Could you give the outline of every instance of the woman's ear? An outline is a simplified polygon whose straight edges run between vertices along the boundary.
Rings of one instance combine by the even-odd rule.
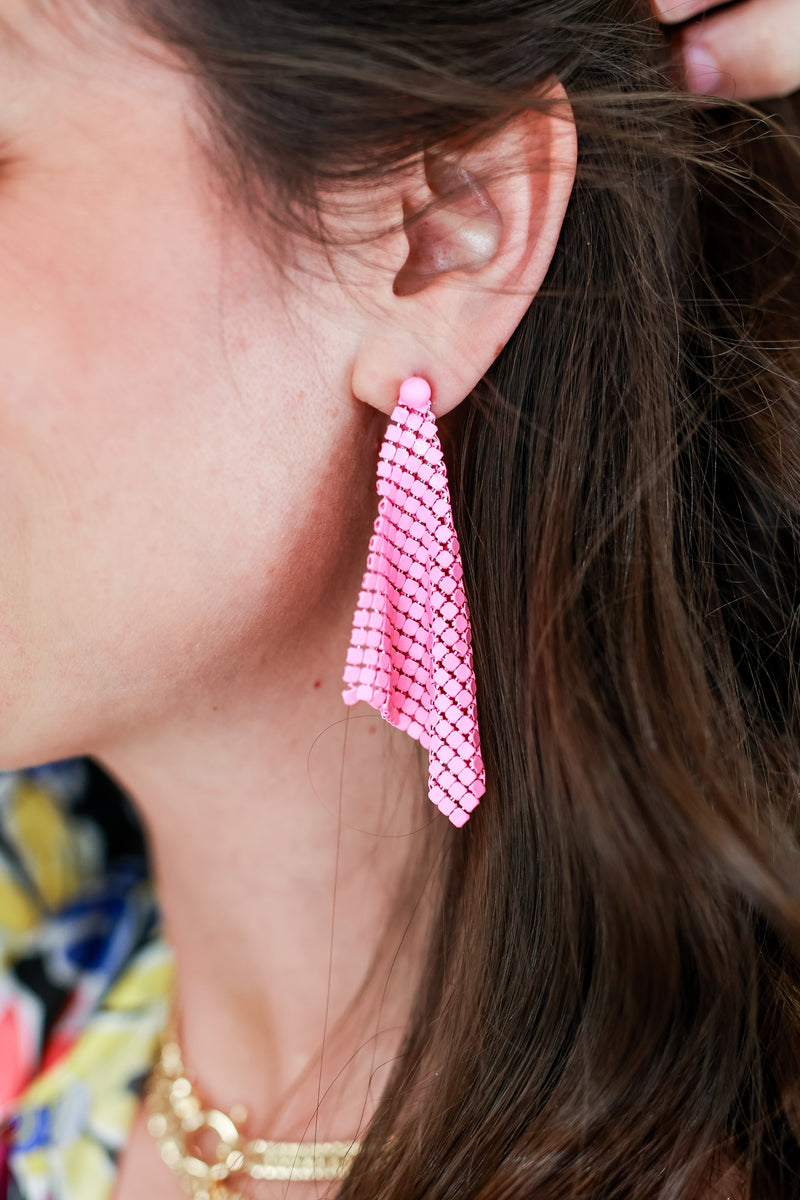
[[[417,177],[397,184],[404,221],[390,284],[383,275],[380,315],[365,325],[353,365],[352,390],[357,398],[387,413],[393,409],[402,379],[419,374],[432,383],[434,412],[440,416],[457,405],[475,386],[516,328],[541,285],[554,253],[575,177],[577,153],[576,131],[566,94],[559,83],[549,93],[543,110],[517,115],[493,135],[460,157],[426,156]]]

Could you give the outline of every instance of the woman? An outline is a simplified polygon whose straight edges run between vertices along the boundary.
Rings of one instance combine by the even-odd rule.
[[[9,1197],[273,1196],[555,1198],[800,1196],[796,625],[799,504],[796,147],[754,111],[697,109],[670,84],[669,41],[645,7],[618,0],[301,5],[180,0],[70,4],[3,4],[6,121],[3,189],[2,590],[3,946],[3,1109]],[[454,829],[428,805],[419,745],[367,707],[342,706],[342,674],[375,506],[375,458],[403,379],[427,379],[445,446],[469,603],[486,792],[466,829]],[[253,1179],[273,1150],[255,1148],[245,1162],[230,1122],[248,1138],[342,1142],[315,1181]],[[690,79],[704,37],[730,52],[754,5],[680,31]],[[163,1069],[189,1081],[165,1091],[150,1068],[170,1009]],[[145,828],[164,927],[159,926],[137,821]],[[212,1127],[190,1128],[202,1100]]]

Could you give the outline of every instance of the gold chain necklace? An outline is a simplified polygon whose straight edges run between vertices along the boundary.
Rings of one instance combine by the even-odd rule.
[[[246,1200],[229,1182],[234,1175],[244,1173],[257,1180],[329,1181],[343,1177],[359,1149],[359,1142],[271,1142],[260,1138],[245,1139],[236,1125],[246,1120],[246,1111],[239,1105],[229,1115],[203,1106],[186,1073],[172,1016],[162,1036],[160,1057],[149,1078],[145,1094],[148,1129],[159,1144],[162,1160],[179,1175],[185,1191],[196,1200]],[[214,1161],[208,1161],[189,1148],[189,1139],[209,1130],[218,1140]]]

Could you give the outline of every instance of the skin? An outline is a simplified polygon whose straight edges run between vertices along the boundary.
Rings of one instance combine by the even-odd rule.
[[[0,319],[4,332],[0,394],[0,770],[76,755],[92,755],[128,791],[148,831],[165,925],[175,952],[183,1050],[206,1095],[223,1109],[245,1102],[252,1132],[277,1138],[350,1138],[369,1119],[400,1041],[416,979],[430,901],[424,866],[455,831],[427,805],[420,748],[367,709],[345,709],[341,674],[375,506],[374,469],[378,443],[402,379],[417,372],[431,380],[438,415],[466,396],[519,321],[548,268],[571,189],[577,147],[569,113],[518,119],[464,163],[474,177],[518,159],[521,168],[492,193],[494,246],[473,235],[469,203],[425,222],[418,254],[402,219],[436,194],[422,166],[366,198],[353,196],[339,218],[348,236],[393,231],[335,271],[307,246],[280,263],[260,246],[208,167],[191,81],[162,52],[88,7],[1,0],[5,168],[0,179]],[[124,1156],[115,1199],[182,1194],[138,1119]],[[392,286],[408,259],[443,264],[402,296]]]
[[[690,90],[743,101],[754,101],[787,95],[800,87],[800,6],[796,0],[743,0],[718,11],[724,0],[651,0],[654,13],[672,33],[677,65]]]

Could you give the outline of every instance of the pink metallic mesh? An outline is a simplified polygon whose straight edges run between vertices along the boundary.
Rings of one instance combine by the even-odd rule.
[[[486,789],[478,730],[469,613],[463,586],[460,550],[453,522],[445,466],[434,418],[430,411],[430,387],[424,380],[413,378],[404,382],[380,451],[377,488],[380,501],[356,612],[344,676],[346,704],[364,700],[378,710],[385,719],[419,741],[429,752],[429,798],[457,827],[464,824]]]

